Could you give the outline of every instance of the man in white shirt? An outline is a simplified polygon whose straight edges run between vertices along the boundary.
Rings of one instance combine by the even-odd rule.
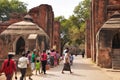
[[[22,57],[19,58],[18,63],[18,68],[20,69],[21,75],[20,80],[23,80],[24,76],[25,77],[27,66],[29,63],[29,61],[27,57],[25,57],[25,53],[23,51]]]

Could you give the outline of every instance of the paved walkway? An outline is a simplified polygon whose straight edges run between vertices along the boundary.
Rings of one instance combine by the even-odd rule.
[[[59,66],[52,68],[49,70],[47,70],[47,74],[34,75],[32,76],[33,80],[120,80],[120,78],[116,76],[113,76],[117,73],[118,76],[120,73],[118,72],[114,72],[114,74],[111,70],[107,70],[103,68],[100,68],[90,61],[90,59],[82,59],[81,56],[77,56],[77,58],[76,56],[72,67],[71,68],[73,72],[73,74],[68,73],[70,72],[64,71],[66,73],[62,74],[61,71],[63,67],[63,63],[61,62]],[[1,77],[0,75],[0,80],[5,80],[4,77],[4,75],[2,75]],[[18,72],[18,77],[20,76]]]

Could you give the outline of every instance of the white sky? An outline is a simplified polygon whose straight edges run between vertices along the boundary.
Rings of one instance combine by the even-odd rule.
[[[69,18],[69,16],[73,14],[73,11],[75,7],[80,3],[78,2],[84,1],[82,0],[18,0],[24,2],[28,4],[27,9],[28,7],[28,10],[32,8],[40,5],[41,4],[48,4],[52,6],[54,13],[55,18],[57,16],[61,16],[61,15],[65,17],[65,18]]]

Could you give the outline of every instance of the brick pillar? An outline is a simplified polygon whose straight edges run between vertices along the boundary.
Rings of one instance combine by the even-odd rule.
[[[53,38],[53,45],[57,46],[56,47],[56,50],[60,52],[58,53],[61,53],[61,49],[60,44],[61,43],[60,40],[60,22],[56,21],[54,22],[54,26],[53,31],[54,29],[53,35],[54,33]]]

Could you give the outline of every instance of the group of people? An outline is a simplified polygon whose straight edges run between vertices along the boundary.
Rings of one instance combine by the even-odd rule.
[[[42,73],[46,74],[46,68],[48,57],[46,53],[46,50],[43,50],[42,53],[37,51],[35,48],[32,53],[29,51],[25,54],[23,51],[22,57],[19,58],[18,63],[18,68],[20,69],[21,75],[20,80],[22,80],[26,77],[24,76],[28,76],[29,78],[29,80],[33,80],[32,79],[31,77],[33,73],[31,72],[35,70],[36,75]]]
[[[35,48],[32,52],[28,51],[26,52],[22,52],[22,56],[16,61],[13,59],[11,58],[15,55],[11,54],[8,54],[8,59],[4,60],[4,61],[0,70],[0,73],[4,72],[6,77],[6,80],[12,80],[13,75],[15,72],[15,79],[17,79],[17,69],[18,67],[21,74],[20,79],[21,80],[25,79],[26,76],[30,77],[29,78],[29,80],[32,80],[31,76],[34,74],[32,73],[35,69],[36,75],[39,73],[39,74],[42,73],[46,74],[46,65],[51,65],[49,66],[53,67],[57,65],[59,65],[59,61],[60,55],[58,52],[59,51],[52,50],[54,49],[47,51],[49,50],[43,50],[42,53],[37,51]]]
[[[27,75],[29,79],[30,80],[32,80],[31,76],[34,74],[32,73],[35,69],[36,75],[39,73],[39,74],[42,73],[46,74],[46,65],[50,65],[50,67],[53,67],[59,65],[60,59],[60,53],[57,51],[53,49],[51,50],[43,50],[42,53],[37,51],[35,48],[31,53],[31,51],[23,52],[21,57],[18,57],[20,58],[16,61],[13,59],[11,58],[15,55],[11,54],[8,54],[8,59],[4,60],[4,61],[0,70],[0,73],[4,72],[6,77],[6,80],[12,80],[13,75],[15,72],[15,79],[17,80],[17,68],[19,68],[21,74],[20,79],[21,80],[27,79],[26,78]],[[73,58],[74,60],[73,54],[71,54],[69,53],[69,49],[65,49],[67,50],[64,50],[63,61],[64,61],[64,65],[62,71],[63,74],[65,70],[66,71],[70,71],[70,73],[72,73],[71,68],[72,63],[73,65]]]
[[[48,55],[48,64],[51,66],[49,67],[53,67],[59,65],[60,55],[61,54],[57,51],[53,49],[51,50],[47,53]]]

